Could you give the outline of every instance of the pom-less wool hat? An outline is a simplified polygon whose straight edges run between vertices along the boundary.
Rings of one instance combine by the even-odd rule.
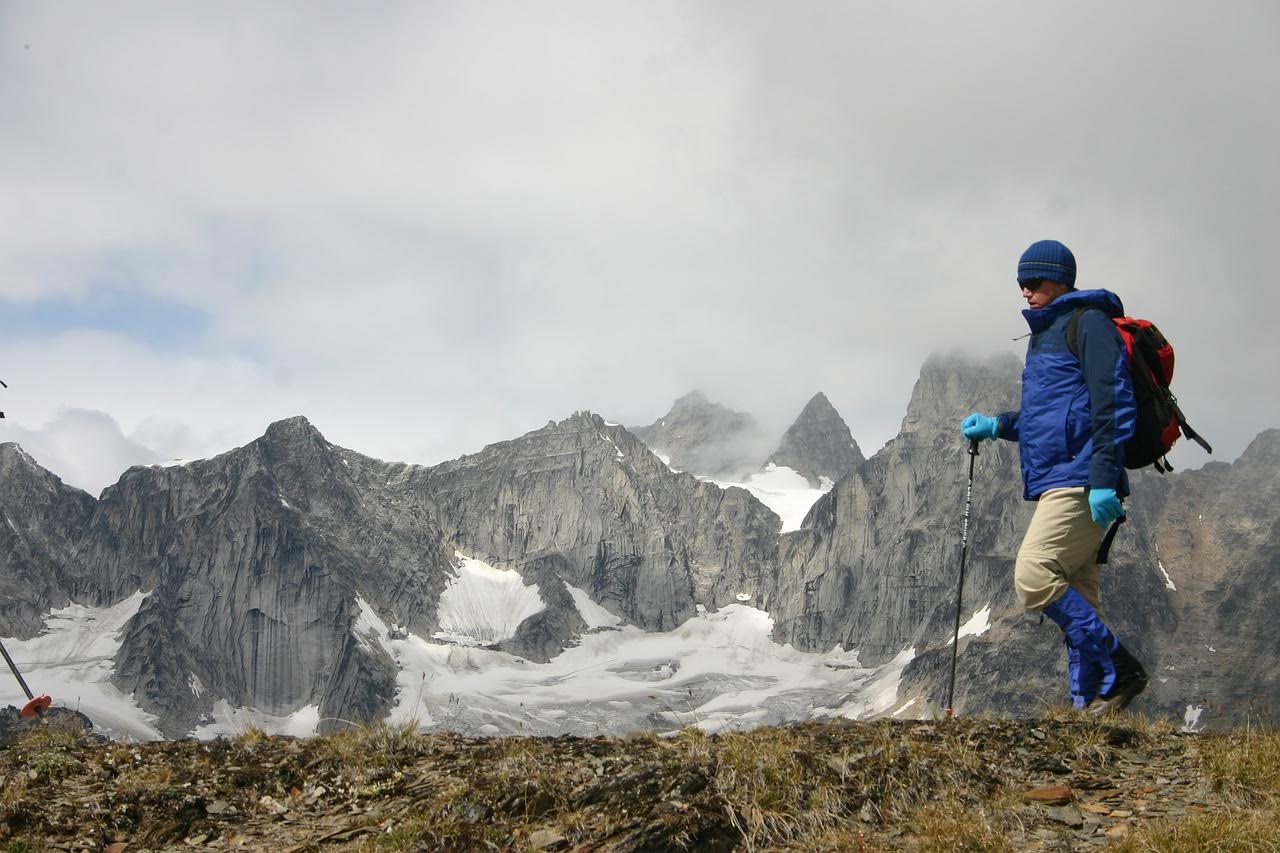
[[[1019,282],[1034,279],[1046,279],[1059,282],[1073,288],[1076,276],[1076,262],[1073,254],[1066,246],[1056,240],[1043,240],[1032,244],[1021,256],[1016,277]]]

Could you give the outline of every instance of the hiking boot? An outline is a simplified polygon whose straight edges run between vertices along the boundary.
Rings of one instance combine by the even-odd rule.
[[[1117,673],[1111,690],[1098,696],[1086,709],[1089,714],[1096,716],[1118,713],[1126,708],[1134,698],[1144,690],[1148,683],[1148,677],[1142,665],[1122,645],[1118,645],[1110,657]]]

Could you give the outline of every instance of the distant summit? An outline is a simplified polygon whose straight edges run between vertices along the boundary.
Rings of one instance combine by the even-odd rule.
[[[803,476],[815,487],[821,486],[823,477],[835,483],[851,472],[865,459],[849,428],[823,392],[818,392],[809,401],[783,436],[777,449],[768,461],[776,465],[790,468]]]
[[[739,412],[710,401],[702,391],[694,390],[675,401],[668,414],[648,426],[634,428],[629,431],[656,453],[664,457],[670,466],[678,470],[713,477],[723,477],[741,473],[758,467],[765,441],[758,423],[751,415]]]

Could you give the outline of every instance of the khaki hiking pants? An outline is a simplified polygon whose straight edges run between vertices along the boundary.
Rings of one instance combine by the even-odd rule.
[[[1100,568],[1096,562],[1097,551],[1106,530],[1092,520],[1085,487],[1050,489],[1040,496],[1032,519],[1016,557],[1014,581],[1019,598],[1026,608],[1039,611],[1066,592],[1068,587],[1074,587],[1100,613]]]

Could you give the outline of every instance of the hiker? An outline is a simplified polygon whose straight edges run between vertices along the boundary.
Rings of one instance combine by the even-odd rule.
[[[1067,652],[1072,706],[1097,715],[1121,710],[1147,686],[1147,673],[1100,617],[1100,570],[1096,556],[1107,526],[1124,517],[1122,501],[1130,491],[1124,464],[1124,444],[1134,432],[1136,408],[1125,348],[1111,318],[1124,315],[1121,300],[1108,290],[1075,290],[1076,262],[1071,250],[1056,240],[1034,242],[1020,257],[1017,277],[1031,334],[1023,373],[1021,409],[989,417],[975,412],[962,421],[962,435],[969,440],[1004,439],[1019,442],[1025,497],[1037,506],[1015,560],[1014,584],[1023,606],[1048,616],[1063,630]],[[1075,315],[1074,346],[1069,345],[1066,332]]]

